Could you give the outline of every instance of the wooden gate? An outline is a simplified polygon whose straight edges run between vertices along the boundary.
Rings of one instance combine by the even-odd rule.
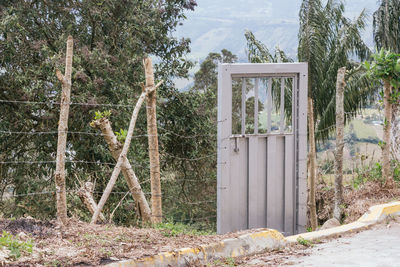
[[[307,179],[306,169],[307,139],[307,63],[272,63],[270,64],[220,64],[218,70],[218,122],[217,221],[217,233],[223,233],[246,229],[267,227],[275,229],[287,235],[304,232],[306,223]]]

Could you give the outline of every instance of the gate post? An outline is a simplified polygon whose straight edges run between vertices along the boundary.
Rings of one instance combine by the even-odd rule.
[[[232,128],[232,119],[231,115],[232,111],[232,79],[227,70],[228,66],[220,64],[218,67],[218,129],[217,146],[218,151],[217,162],[217,233],[226,232],[229,228],[230,220],[231,206],[227,203],[230,203],[229,194],[230,173],[229,166],[229,137],[231,136]],[[224,202],[224,205],[220,204]]]

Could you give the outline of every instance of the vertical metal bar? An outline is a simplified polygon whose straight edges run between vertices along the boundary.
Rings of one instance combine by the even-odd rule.
[[[271,95],[272,89],[272,78],[270,78],[268,79],[267,92],[267,133],[271,133],[271,122],[272,104],[272,93]]]
[[[297,86],[296,88],[297,80],[296,75],[292,80],[292,110],[291,115],[292,113],[291,131],[293,133],[295,125],[295,121],[294,123],[295,117],[295,93]]]
[[[259,82],[259,78],[256,78],[255,80],[255,84],[254,101],[254,134],[258,134],[258,98]]]
[[[284,132],[284,116],[285,118],[284,109],[284,105],[285,101],[284,100],[285,94],[284,90],[285,86],[285,78],[281,78],[281,84],[280,101],[280,133],[283,134]]]
[[[294,173],[292,177],[293,181],[294,192],[293,199],[293,235],[298,233],[297,229],[298,215],[298,203],[297,199],[298,195],[298,154],[297,156],[298,148],[298,136],[295,130],[297,129],[298,125],[297,116],[298,118],[298,111],[297,109],[298,105],[297,88],[297,74],[292,80],[292,132],[294,136],[294,149],[292,157],[293,157],[293,165]]]
[[[294,139],[293,135],[286,135],[285,140],[284,157],[285,167],[284,176],[285,174],[284,181],[284,194],[285,198],[284,215],[285,216],[284,223],[284,232],[287,234],[295,234],[295,208],[295,191],[294,174],[293,170],[294,166]]]
[[[221,64],[218,67],[218,135],[217,133],[218,138],[217,173],[217,233],[223,233],[230,232],[230,225],[232,209],[230,199],[231,194],[230,189],[230,137],[232,133],[232,79],[229,70],[229,66]]]
[[[242,78],[242,88],[241,105],[241,134],[244,135],[245,135],[246,125],[245,126],[246,120],[245,121],[246,111],[246,79],[244,78]]]

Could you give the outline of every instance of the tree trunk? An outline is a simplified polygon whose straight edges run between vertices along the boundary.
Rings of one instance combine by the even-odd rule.
[[[128,130],[127,136],[121,152],[118,158],[117,162],[110,179],[104,192],[92,217],[91,223],[94,224],[97,220],[101,211],[105,204],[110,194],[120,172],[121,168],[124,163],[131,141],[136,122],[140,108],[144,101],[147,94],[152,92],[158,87],[160,83],[156,86],[150,87],[146,87],[141,94],[137,102],[132,115]]]
[[[149,148],[150,168],[151,189],[152,219],[152,223],[162,223],[162,196],[160,178],[160,167],[159,160],[158,139],[157,129],[156,106],[156,91],[148,94],[146,99],[147,103],[147,119],[148,141]],[[152,63],[151,58],[146,58],[144,62],[145,69],[146,83],[146,88],[154,86],[154,76]]]
[[[392,104],[390,100],[391,94],[391,86],[389,81],[385,79],[384,84],[384,111],[385,117],[383,137],[383,154],[382,152],[383,162],[382,174],[388,183],[392,182],[392,178],[390,162],[391,132],[392,109]]]
[[[345,81],[345,74],[347,68],[343,67],[338,70],[337,76],[336,91],[336,142],[335,165],[335,196],[334,209],[333,216],[340,222],[342,218],[343,212],[342,203],[343,205],[343,159],[344,137],[344,88],[346,84]]]
[[[392,159],[397,161],[400,162],[400,120],[399,115],[400,117],[399,110],[399,103],[395,103],[397,104],[392,105],[392,117],[391,138],[391,151]]]
[[[125,157],[121,166],[121,170],[125,178],[128,185],[130,191],[134,200],[138,203],[140,215],[144,223],[150,223],[151,217],[151,211],[147,201],[139,183],[136,175],[134,171],[127,158]],[[108,145],[112,155],[117,162],[123,146],[117,139],[112,129],[111,122],[106,118],[101,118],[103,119],[96,120],[91,123],[91,126],[98,128],[102,131],[104,137]]]
[[[57,220],[63,224],[66,224],[67,220],[66,186],[65,175],[65,156],[67,136],[68,126],[68,120],[70,100],[71,84],[72,63],[73,55],[73,40],[72,36],[69,36],[67,42],[66,56],[65,71],[65,75],[62,75],[60,71],[56,70],[57,77],[62,84],[62,88],[60,108],[60,116],[58,128],[58,141],[57,145],[56,168],[55,174],[56,196],[57,216]]]
[[[316,173],[317,169],[316,162],[316,147],[315,142],[314,119],[313,99],[310,96],[308,99],[308,113],[309,143],[310,143],[309,147],[310,149],[309,154],[310,164],[309,179],[308,183],[310,187],[309,190],[308,204],[310,217],[310,222],[312,230],[316,230],[318,225],[317,221],[316,206]]]
[[[80,189],[77,193],[82,202],[87,208],[90,212],[92,215],[97,208],[97,206],[96,202],[95,202],[92,194],[94,185],[90,182],[87,182],[83,185],[82,185]],[[100,214],[100,220],[104,222],[106,222],[105,216],[101,213]]]

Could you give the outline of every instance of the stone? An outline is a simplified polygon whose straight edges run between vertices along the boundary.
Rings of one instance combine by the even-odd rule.
[[[323,230],[339,226],[341,225],[339,221],[335,218],[330,218],[332,219],[327,220],[322,226],[319,230]]]

